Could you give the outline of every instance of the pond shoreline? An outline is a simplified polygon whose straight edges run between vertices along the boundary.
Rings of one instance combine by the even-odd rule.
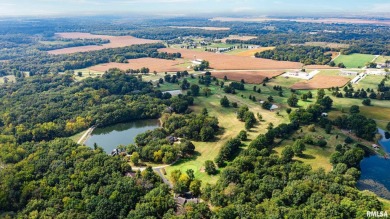
[[[159,127],[161,127],[161,123],[160,119],[149,119],[147,120],[136,120],[129,122],[116,124],[104,127],[92,127],[84,133],[85,138],[81,140],[83,144],[89,147],[93,148],[95,143],[104,149],[106,153],[110,154],[114,150],[118,148],[118,146],[123,145],[125,146],[133,143],[136,136],[150,130],[153,130]]]

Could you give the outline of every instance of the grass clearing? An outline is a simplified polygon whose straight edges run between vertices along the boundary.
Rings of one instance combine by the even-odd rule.
[[[294,134],[288,139],[281,142],[280,146],[276,147],[274,150],[280,155],[285,146],[290,145],[292,146],[294,142],[294,139],[298,139],[303,138],[308,135],[311,135],[314,139],[323,137],[327,142],[327,146],[322,147],[311,145],[306,144],[306,149],[303,153],[303,156],[299,157],[295,156],[295,160],[308,164],[315,170],[322,168],[329,172],[332,170],[332,165],[330,162],[330,158],[331,154],[335,152],[336,145],[340,144],[344,144],[344,141],[347,136],[338,129],[334,128],[331,133],[332,134],[327,134],[324,129],[317,126],[315,128],[315,132],[310,132],[307,126],[301,128],[302,131],[298,131]],[[335,137],[338,136],[338,138]]]
[[[374,61],[372,60],[376,57],[374,55],[362,54],[354,53],[356,54],[346,55],[341,55],[333,61],[337,64],[342,63],[348,68],[359,68],[363,67],[369,62]]]
[[[93,78],[102,76],[105,73],[102,71],[97,71],[86,68],[84,69],[82,69],[74,70],[75,78],[78,81],[85,80],[83,79],[89,78]],[[79,72],[81,72],[81,76],[79,76]]]
[[[0,84],[11,83],[15,83],[16,81],[16,77],[13,75],[6,75],[8,76],[4,76],[0,77]]]
[[[384,63],[388,60],[390,60],[390,56],[380,56],[374,61],[377,63]]]

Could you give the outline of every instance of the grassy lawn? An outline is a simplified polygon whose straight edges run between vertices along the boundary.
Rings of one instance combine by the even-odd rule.
[[[368,88],[372,89],[377,90],[378,86],[378,85],[384,78],[384,76],[372,75],[368,75],[362,80],[358,82],[360,83],[353,85],[355,89],[360,89],[362,88],[366,90]]]
[[[375,57],[374,55],[360,54],[359,54],[355,53],[357,54],[345,55],[341,55],[337,58],[334,60],[336,64],[343,63],[348,68],[358,68],[363,67],[367,64],[366,63],[373,61],[373,60]]]
[[[216,141],[212,142],[194,142],[196,152],[199,153],[195,156],[187,159],[183,159],[172,166],[166,168],[168,179],[170,174],[173,170],[180,169],[183,173],[188,169],[194,169],[196,178],[201,179],[205,183],[214,183],[218,180],[218,175],[210,176],[203,171],[204,163],[207,160],[214,160],[223,145],[230,139],[236,137],[241,130],[244,130],[244,123],[238,120],[235,113],[237,109],[232,107],[224,108],[220,106],[220,99],[226,95],[231,102],[237,102],[239,106],[246,104],[254,114],[260,113],[264,119],[248,132],[248,141],[244,142],[245,146],[259,134],[267,132],[266,128],[271,121],[276,126],[282,123],[288,122],[288,118],[286,112],[281,112],[279,117],[273,112],[262,109],[259,103],[251,101],[247,97],[250,95],[254,95],[258,98],[265,98],[274,91],[266,91],[265,94],[258,94],[252,91],[254,85],[246,85],[246,91],[238,91],[238,94],[225,94],[219,86],[211,85],[209,87],[212,93],[212,96],[206,97],[202,96],[195,99],[195,106],[191,108],[198,114],[203,108],[207,108],[209,112],[209,115],[217,117],[222,130],[220,135],[218,135]],[[164,84],[160,87],[164,90],[171,90],[179,88],[177,84]],[[189,83],[194,83],[198,79],[188,79]],[[266,90],[272,90],[268,86]],[[245,98],[241,97],[242,94]],[[201,86],[201,91],[203,87]]]
[[[291,136],[288,140],[284,140],[280,145],[274,149],[279,155],[286,145],[293,145],[295,139],[304,138],[304,136],[311,135],[314,139],[318,136],[322,136],[328,143],[326,147],[322,147],[310,145],[306,144],[306,149],[303,154],[303,156],[293,158],[296,160],[310,165],[313,169],[317,169],[322,168],[328,171],[332,170],[332,165],[329,160],[331,155],[335,150],[335,146],[339,144],[343,144],[346,137],[342,132],[337,129],[332,130],[331,134],[327,134],[322,128],[316,127],[316,132],[310,132],[307,127],[302,127],[302,132],[300,131]],[[339,135],[338,139],[336,139],[336,135]]]

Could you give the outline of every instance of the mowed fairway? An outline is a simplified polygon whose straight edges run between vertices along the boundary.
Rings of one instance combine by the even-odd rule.
[[[297,69],[302,68],[302,64],[297,62],[276,61],[267,59],[255,58],[238,56],[232,55],[220,54],[208,52],[203,52],[184,49],[179,49],[166,48],[158,50],[162,52],[174,53],[181,52],[182,57],[188,59],[193,60],[194,58],[209,61],[211,68],[221,70],[269,70],[276,69],[274,70],[283,69]]]
[[[103,72],[108,70],[111,68],[118,68],[122,70],[133,69],[142,69],[140,68],[145,67],[149,68],[150,72],[156,71],[157,72],[172,72],[188,70],[185,64],[187,63],[185,60],[181,59],[171,60],[152,58],[141,58],[139,59],[129,59],[128,62],[130,63],[115,63],[111,62],[111,63],[97,65],[89,68],[90,69],[95,71],[99,71]],[[188,66],[190,65],[192,64],[188,64]]]
[[[342,87],[346,85],[350,80],[350,79],[345,77],[339,76],[334,76],[316,75],[313,79],[306,81],[296,83],[290,87],[293,89],[300,90],[308,90],[325,88],[338,87]]]
[[[111,48],[116,48],[123,47],[140,44],[148,44],[160,42],[161,41],[154,40],[142,39],[130,36],[117,36],[99,35],[95,35],[88,33],[72,32],[74,33],[57,33],[56,35],[62,38],[69,39],[105,39],[110,40],[110,43],[101,45],[95,45],[75,47],[66,48],[62,49],[52,50],[47,53],[56,55],[60,54],[69,54],[79,52],[84,52],[93,51]]]
[[[346,55],[341,55],[333,61],[337,64],[342,63],[348,68],[359,68],[363,67],[369,62],[373,61],[375,57],[374,55],[363,54],[359,54],[355,53],[356,54]]]
[[[232,71],[228,72],[212,72],[212,75],[220,79],[224,79],[225,75],[229,80],[237,81],[241,81],[243,78],[246,83],[251,83],[258,84],[263,82],[263,81],[266,77],[271,78],[279,75],[285,72],[283,71]]]

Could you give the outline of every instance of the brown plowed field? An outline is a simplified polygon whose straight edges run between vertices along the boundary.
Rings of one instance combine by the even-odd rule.
[[[150,72],[156,71],[157,72],[174,72],[187,70],[187,68],[182,65],[186,62],[185,61],[181,59],[171,60],[151,58],[142,58],[138,59],[133,59],[127,60],[130,62],[128,63],[115,63],[111,62],[111,63],[97,65],[89,68],[91,70],[103,72],[108,70],[109,69],[114,68],[118,68],[122,70],[133,69],[141,69],[142,67],[146,67],[150,69]]]
[[[88,33],[83,33],[76,32],[72,33],[59,33],[55,35],[63,38],[72,39],[97,39],[97,38],[110,40],[110,43],[101,45],[95,45],[75,47],[66,48],[54,50],[49,51],[49,54],[56,54],[54,55],[63,54],[69,54],[79,52],[84,52],[100,50],[110,48],[116,48],[134,45],[141,44],[147,44],[160,42],[161,41],[154,40],[142,39],[130,36],[115,36],[99,35],[95,35]]]
[[[257,58],[237,56],[234,55],[220,54],[208,52],[203,52],[191,50],[184,49],[180,49],[164,48],[159,51],[171,53],[180,52],[183,58],[193,60],[194,58],[209,61],[211,68],[221,70],[268,70],[297,69],[302,68],[302,64],[297,62],[275,61],[274,60]]]
[[[237,71],[231,72],[212,72],[212,76],[215,76],[216,78],[223,79],[226,75],[229,80],[240,81],[242,80],[240,79],[244,79],[246,83],[257,84],[262,83],[263,81],[266,77],[271,78],[282,74],[285,71]]]
[[[293,89],[300,90],[304,90],[319,89],[323,88],[323,89],[327,88],[336,87],[342,87],[347,84],[350,80],[349,78],[338,76],[331,76],[317,75],[312,79],[307,81],[295,83],[291,88]]]

